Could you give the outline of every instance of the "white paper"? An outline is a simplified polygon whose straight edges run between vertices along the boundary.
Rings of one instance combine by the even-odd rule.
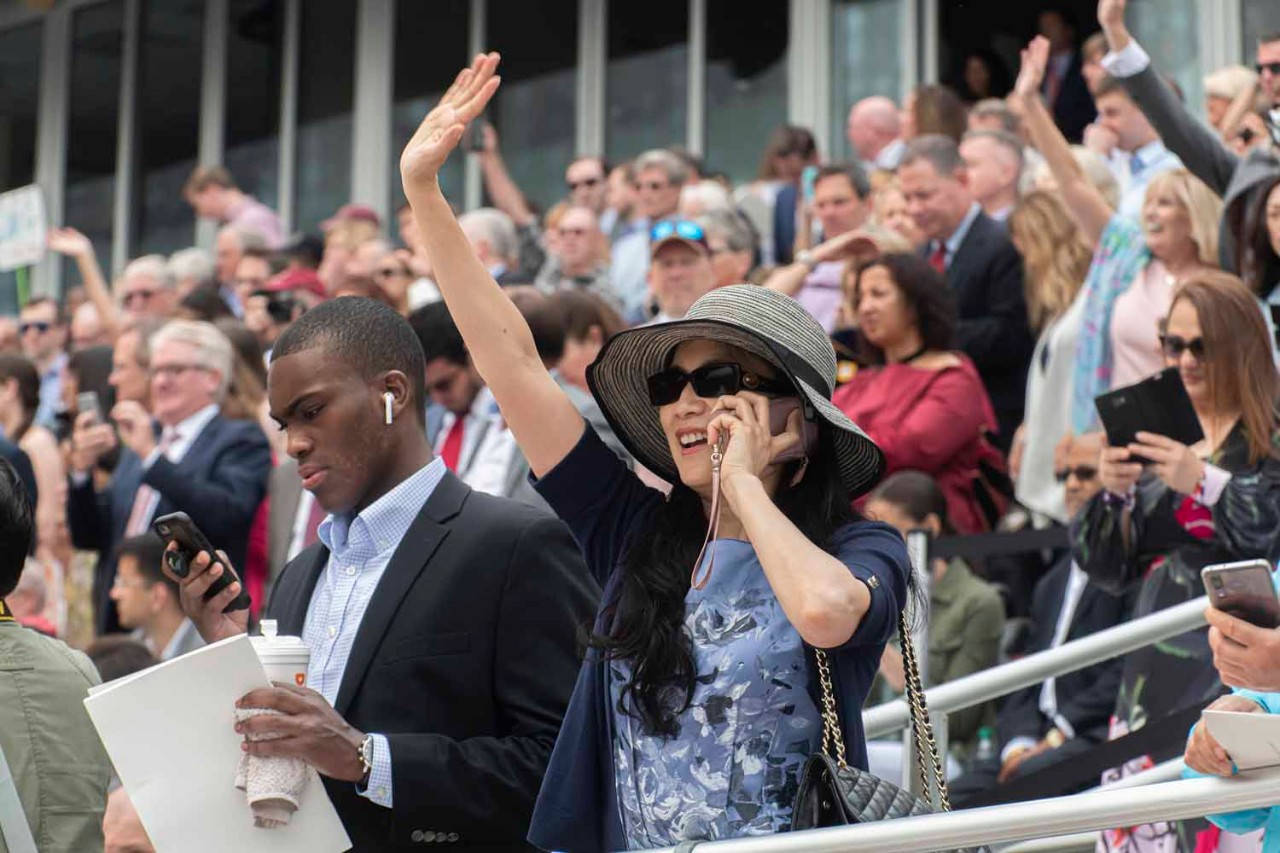
[[[84,704],[157,853],[344,853],[352,845],[317,774],[312,771],[299,808],[287,826],[275,830],[256,827],[244,793],[233,786],[243,738],[234,731],[234,704],[244,693],[270,684],[246,634],[205,647],[94,690]]]
[[[1205,710],[1203,716],[1208,732],[1227,752],[1238,769],[1245,770],[1280,765],[1280,716],[1259,712],[1249,713],[1214,710]]]
[[[43,193],[39,186],[32,184],[0,195],[0,272],[7,271],[36,264],[44,257],[46,238],[46,219]]]

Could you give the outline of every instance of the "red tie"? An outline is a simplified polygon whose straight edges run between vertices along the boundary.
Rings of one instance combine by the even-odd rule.
[[[456,473],[458,469],[458,464],[463,442],[464,416],[457,416],[446,436],[440,455],[446,466],[452,471]]]
[[[942,243],[938,243],[929,258],[930,265],[941,275],[945,277],[946,271],[946,246]]]
[[[320,524],[327,515],[325,511],[313,496],[312,504],[306,527],[304,533],[304,540],[301,546],[305,549],[318,541],[318,528]]]

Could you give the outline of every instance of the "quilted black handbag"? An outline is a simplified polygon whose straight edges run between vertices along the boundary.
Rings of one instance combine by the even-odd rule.
[[[802,772],[793,808],[792,831],[861,823],[933,813],[934,809],[929,801],[872,774],[847,764],[828,659],[823,650],[814,649],[822,694],[823,736],[822,750],[810,756]],[[917,767],[927,790],[931,782],[936,786],[942,810],[950,811],[949,797],[941,759],[938,753],[921,683],[914,649],[904,615],[900,615],[899,622],[908,703],[916,749]],[[931,760],[926,764],[926,752]]]

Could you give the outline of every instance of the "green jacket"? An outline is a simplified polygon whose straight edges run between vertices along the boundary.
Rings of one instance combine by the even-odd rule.
[[[95,667],[83,654],[15,622],[0,622],[0,745],[10,766],[36,845],[42,853],[83,853],[104,848],[102,823],[112,768],[83,704],[89,687],[100,682]],[[0,853],[8,853],[7,845],[0,837]]]
[[[944,575],[932,585],[929,624],[928,683],[934,685],[950,682],[996,665],[1005,619],[1003,603],[996,589],[973,574],[961,559],[951,560]],[[994,723],[995,713],[994,703],[987,703],[950,714],[948,732],[951,749],[960,754],[966,754],[980,727]]]

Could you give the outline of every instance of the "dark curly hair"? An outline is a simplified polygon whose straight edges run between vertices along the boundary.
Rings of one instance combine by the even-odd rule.
[[[852,296],[854,307],[858,302],[862,277],[868,270],[879,267],[884,268],[901,293],[906,307],[913,316],[924,346],[928,350],[948,350],[952,348],[957,315],[954,297],[940,274],[924,259],[915,255],[900,253],[880,255],[863,264],[857,271]],[[882,350],[860,336],[860,355],[866,364],[885,364],[885,358]]]

